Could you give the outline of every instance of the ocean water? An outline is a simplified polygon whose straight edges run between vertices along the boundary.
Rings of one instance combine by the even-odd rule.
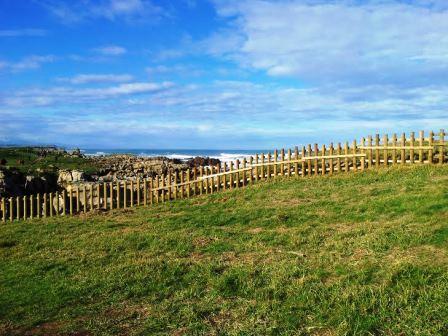
[[[162,156],[174,159],[178,159],[184,161],[197,156],[204,157],[209,157],[218,159],[223,162],[233,161],[237,159],[241,160],[241,159],[249,157],[258,153],[267,153],[267,150],[210,150],[206,149],[202,150],[192,149],[173,150],[165,149],[156,150],[152,149],[112,149],[108,150],[100,149],[85,149],[81,150],[84,155],[95,156],[117,154],[131,154],[143,157],[155,157]]]

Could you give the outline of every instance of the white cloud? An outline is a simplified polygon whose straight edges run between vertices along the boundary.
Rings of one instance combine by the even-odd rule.
[[[228,29],[213,35],[205,41],[211,54],[229,57],[244,66],[264,71],[273,76],[290,76],[302,79],[322,82],[337,81],[368,83],[405,83],[409,84],[445,81],[448,72],[448,5],[442,6],[442,1],[423,2],[381,1],[359,2],[338,0],[329,2],[297,1],[222,1],[217,4],[220,15],[234,19]]]
[[[0,70],[4,70],[12,72],[18,72],[28,70],[36,69],[40,68],[42,64],[54,62],[56,59],[56,57],[52,55],[31,55],[20,59],[22,60],[14,62],[6,61],[0,61]]]
[[[133,23],[142,21],[149,22],[153,22],[157,21],[166,14],[162,8],[153,4],[152,0],[88,0],[67,2],[56,0],[41,0],[40,4],[56,17],[60,19],[63,23],[71,24],[91,19],[101,18],[113,21],[118,20],[122,20],[129,23]]]
[[[43,36],[47,35],[47,31],[43,29],[12,29],[10,30],[0,30],[0,37],[12,37],[31,36]]]
[[[126,74],[80,74],[73,77],[65,78],[58,78],[58,81],[63,82],[67,82],[73,84],[77,84],[100,83],[115,83],[128,82],[133,80],[133,76]]]
[[[94,51],[100,54],[107,56],[117,56],[125,54],[127,51],[124,47],[113,45],[107,45],[109,46],[105,46],[99,47],[94,49]]]

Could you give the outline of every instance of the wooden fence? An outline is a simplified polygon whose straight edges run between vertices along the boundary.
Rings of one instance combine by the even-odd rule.
[[[326,146],[310,145],[287,150],[276,150],[272,153],[262,153],[245,159],[213,166],[196,168],[178,173],[176,172],[148,179],[89,184],[73,187],[61,192],[6,198],[0,199],[0,217],[3,222],[24,219],[73,215],[101,210],[118,209],[163,202],[242,187],[260,180],[273,179],[283,176],[299,178],[303,177],[354,171],[391,165],[420,164],[442,164],[448,161],[447,146],[445,139],[445,133],[442,129],[437,135],[430,131],[426,138],[424,132],[420,131],[417,139],[413,131],[407,138],[404,133],[399,138],[395,133],[391,138],[386,135],[362,138],[360,144],[356,142]]]

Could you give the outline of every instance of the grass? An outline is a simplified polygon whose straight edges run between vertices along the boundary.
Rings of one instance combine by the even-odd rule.
[[[297,180],[289,179],[257,184],[243,190],[231,191],[144,208],[73,218],[57,218],[5,224],[0,231],[0,333],[11,335],[323,335],[448,335],[448,167],[420,166]]]
[[[16,169],[24,173],[34,173],[39,169],[46,172],[55,172],[59,169],[80,169],[86,172],[91,173],[97,171],[98,167],[96,167],[94,162],[90,158],[65,156],[58,153],[49,152],[45,157],[39,156],[39,151],[31,147],[5,147],[0,149],[0,159],[4,159],[7,161],[6,166]]]

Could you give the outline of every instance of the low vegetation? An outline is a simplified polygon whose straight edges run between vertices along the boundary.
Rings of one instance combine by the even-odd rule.
[[[5,166],[16,169],[23,173],[29,173],[33,174],[40,171],[47,172],[53,172],[59,169],[79,169],[86,172],[94,172],[98,169],[93,161],[88,158],[79,156],[71,156],[58,149],[51,151],[45,148],[31,147],[0,147],[0,167]]]
[[[11,335],[188,335],[448,335],[448,167],[418,166],[333,176],[263,182],[243,189],[148,207],[70,218],[55,218],[5,224],[0,231],[0,333]]]

